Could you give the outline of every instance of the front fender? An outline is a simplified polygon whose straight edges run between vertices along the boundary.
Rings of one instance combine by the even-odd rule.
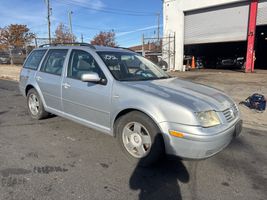
[[[126,101],[117,103],[117,106],[113,106],[117,108],[113,110],[111,117],[111,125],[110,125],[113,136],[115,136],[115,133],[113,132],[115,121],[117,117],[121,112],[126,111],[139,111],[145,114],[151,118],[157,125],[160,129],[162,131],[159,125],[159,123],[164,121],[164,117],[160,110],[156,108],[156,106],[152,104],[144,103],[140,101],[132,100],[128,100],[130,101]],[[139,105],[137,106],[132,106],[134,105]]]

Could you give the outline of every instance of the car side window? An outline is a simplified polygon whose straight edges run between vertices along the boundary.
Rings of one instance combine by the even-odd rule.
[[[37,70],[38,67],[43,57],[47,50],[43,49],[45,50],[35,50],[31,53],[26,62],[24,65],[24,68],[30,69]]]
[[[65,59],[68,51],[67,49],[52,49],[51,51],[50,49],[43,63],[40,71],[56,75],[61,75],[62,73],[63,68]]]
[[[85,51],[81,50],[73,50],[71,53],[69,62],[68,66],[68,70],[67,77],[80,80],[82,75],[87,73],[94,72],[98,74],[100,78],[105,79],[105,77],[102,71],[99,66],[95,60],[92,55]]]

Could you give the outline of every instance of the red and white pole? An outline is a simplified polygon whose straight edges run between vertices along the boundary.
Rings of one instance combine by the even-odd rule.
[[[257,15],[258,5],[258,1],[260,0],[251,0],[250,5],[249,20],[248,29],[247,48],[246,61],[246,65],[245,72],[254,72],[254,47],[255,43],[256,25]]]

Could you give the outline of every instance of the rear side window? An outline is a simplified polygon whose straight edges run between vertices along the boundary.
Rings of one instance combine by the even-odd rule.
[[[49,51],[42,65],[41,70],[43,72],[44,72],[56,75],[61,75],[62,73],[63,68],[65,59],[68,51],[67,49],[52,49],[54,50],[49,50]]]
[[[43,50],[36,50],[32,52],[24,65],[24,68],[30,69],[37,70],[38,67],[46,51],[45,49]]]

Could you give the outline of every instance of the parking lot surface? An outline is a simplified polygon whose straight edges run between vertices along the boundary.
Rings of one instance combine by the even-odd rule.
[[[47,200],[74,199],[97,199],[101,200],[110,199],[139,199],[143,200],[150,199],[157,199],[228,200],[236,199],[249,200],[267,200],[267,123],[266,113],[257,113],[242,107],[241,108],[245,123],[241,136],[232,142],[228,148],[211,158],[199,161],[180,161],[176,159],[169,160],[165,159],[155,166],[150,168],[140,168],[130,165],[121,152],[115,139],[109,136],[57,116],[53,116],[48,119],[38,121],[31,119],[27,112],[24,98],[19,94],[17,82],[6,80],[0,80],[0,200],[18,200],[43,199]],[[255,91],[267,94],[266,89],[266,75],[253,77],[248,80],[242,79],[242,75],[237,75],[237,78],[230,78],[232,74],[214,74],[213,78],[211,74],[199,73],[183,74],[173,74],[183,78],[210,85],[218,88],[233,96],[236,101],[242,100]]]

